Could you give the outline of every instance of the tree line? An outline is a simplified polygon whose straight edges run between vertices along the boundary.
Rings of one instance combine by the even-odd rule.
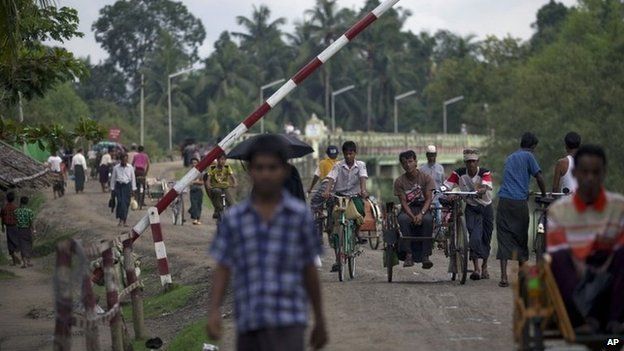
[[[415,33],[404,28],[411,10],[400,7],[394,8],[326,64],[266,117],[266,129],[277,132],[287,120],[300,128],[313,112],[329,124],[332,92],[353,83],[357,88],[336,98],[336,125],[346,130],[391,131],[394,96],[415,89],[416,95],[401,101],[399,127],[402,132],[435,133],[442,131],[442,103],[448,99],[462,94],[466,99],[448,109],[449,132],[457,134],[464,123],[470,133],[493,135],[484,160],[495,171],[501,169],[504,155],[518,146],[520,134],[527,129],[535,132],[541,140],[537,153],[546,171],[563,152],[562,139],[568,130],[577,130],[586,141],[606,145],[610,160],[610,170],[614,175],[624,167],[623,157],[608,140],[624,136],[622,120],[623,104],[624,4],[616,0],[581,0],[572,8],[551,0],[536,12],[533,37],[525,41],[517,38],[489,36],[481,39],[445,31]],[[214,141],[236,126],[259,102],[259,86],[281,78],[288,79],[295,71],[340,35],[357,19],[379,4],[379,0],[366,0],[360,10],[342,8],[338,0],[317,0],[314,7],[302,11],[300,19],[294,19],[292,31],[285,30],[288,19],[274,17],[267,5],[254,6],[248,16],[236,16],[239,30],[222,32],[209,57],[199,57],[198,50],[207,35],[202,24],[183,4],[168,0],[132,0],[116,2],[101,9],[99,19],[91,26],[96,40],[110,55],[105,61],[95,63],[87,59],[80,61],[87,73],[75,72],[81,79],[58,84],[43,97],[34,97],[25,104],[26,117],[34,122],[49,118],[69,124],[86,115],[104,124],[121,127],[123,139],[137,142],[139,119],[138,97],[143,74],[146,102],[147,146],[155,152],[164,148],[167,137],[167,87],[169,75],[192,66],[199,69],[172,80],[172,113],[174,117],[174,142],[180,142],[189,136],[203,141]],[[607,184],[624,190],[624,182],[611,175]],[[14,115],[15,107],[4,107],[5,114]]]

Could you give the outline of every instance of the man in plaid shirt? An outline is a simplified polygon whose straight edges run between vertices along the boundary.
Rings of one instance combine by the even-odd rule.
[[[207,330],[209,337],[219,339],[221,335],[221,306],[229,279],[232,274],[237,330],[237,350],[277,351],[304,350],[304,331],[308,321],[307,306],[311,301],[315,318],[315,325],[312,332],[311,345],[314,349],[323,347],[327,339],[321,304],[320,285],[317,271],[314,263],[315,257],[321,253],[321,244],[319,236],[315,234],[312,214],[305,204],[281,188],[288,174],[287,147],[274,135],[264,135],[255,142],[248,156],[250,177],[253,185],[252,197],[231,208],[224,216],[210,251],[217,264],[214,277]]]

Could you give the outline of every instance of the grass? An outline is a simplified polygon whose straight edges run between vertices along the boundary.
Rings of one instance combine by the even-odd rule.
[[[17,278],[18,276],[12,272],[0,269],[0,281],[12,279]]]
[[[39,238],[35,235],[35,240],[33,246],[33,255],[36,257],[44,257],[55,252],[56,250],[57,243],[64,240],[69,239],[75,235],[75,233],[66,231],[58,233],[53,231],[48,235]]]
[[[197,290],[196,286],[177,285],[170,291],[150,297],[144,298],[144,318],[148,319],[151,318],[155,318],[167,314],[169,314],[187,305],[191,297]],[[131,318],[132,314],[132,309],[131,305],[127,305],[122,308],[122,312],[126,318]]]
[[[166,350],[201,350],[204,343],[215,343],[208,339],[205,330],[207,320],[203,319],[188,325],[177,334],[168,346]]]

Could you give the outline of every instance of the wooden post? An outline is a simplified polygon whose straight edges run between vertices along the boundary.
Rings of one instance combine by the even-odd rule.
[[[144,339],[147,333],[145,328],[143,307],[142,292],[141,288],[136,288],[131,292],[132,310],[132,316],[135,339]],[[132,240],[128,239],[123,242],[123,251],[125,271],[128,286],[138,281],[135,270],[135,262],[133,255]]]
[[[83,299],[83,303],[85,310],[85,317],[86,321],[85,330],[85,339],[87,351],[100,351],[99,338],[99,333],[97,323],[91,322],[98,316],[95,310],[96,302],[95,295],[92,288],[91,276],[88,273],[84,275],[82,285]]]
[[[118,294],[116,276],[114,268],[114,262],[112,248],[108,248],[102,255],[107,301],[108,310],[115,308],[118,302]],[[123,344],[122,327],[120,315],[120,311],[113,316],[110,322],[112,346],[112,351],[123,351]]]
[[[56,351],[67,351],[71,350],[71,331],[72,309],[71,272],[71,242],[67,240],[60,242],[57,246],[56,270],[55,274],[56,278],[55,294],[56,314],[54,342],[53,349]]]

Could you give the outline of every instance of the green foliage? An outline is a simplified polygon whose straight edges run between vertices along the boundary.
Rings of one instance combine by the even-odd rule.
[[[131,79],[134,83],[138,82],[139,71],[147,60],[157,51],[164,37],[169,36],[171,41],[186,58],[187,64],[197,60],[198,50],[206,35],[201,21],[192,15],[183,3],[167,0],[133,0],[129,1],[117,1],[112,5],[108,5],[100,10],[100,17],[92,26],[96,40],[110,55],[110,62],[120,67],[127,78]],[[160,71],[168,75],[174,70]]]
[[[624,171],[624,158],[617,143],[608,142],[624,137],[624,127],[620,121],[624,112],[624,67],[621,60],[624,54],[624,23],[622,19],[624,4],[609,0],[588,0],[582,2],[578,9],[569,13],[555,41],[531,57],[514,71],[511,81],[511,93],[492,109],[497,116],[495,121],[497,138],[490,151],[494,160],[500,165],[505,154],[518,146],[520,134],[525,130],[533,130],[541,140],[536,153],[548,176],[552,175],[553,162],[563,154],[563,137],[569,130],[575,130],[582,135],[584,143],[602,144],[606,148],[609,161],[609,174],[607,186],[618,191],[624,190],[624,181],[617,175]]]
[[[176,335],[167,348],[169,350],[200,350],[204,343],[215,343],[209,339],[205,331],[207,320],[203,319],[196,322],[189,324]]]
[[[48,47],[41,43],[46,40],[64,41],[84,35],[77,31],[78,23],[77,11],[68,7],[57,8],[53,6],[47,6],[39,7],[33,0],[11,0],[2,2],[0,9],[0,29],[5,27],[6,31],[0,31],[0,94],[0,103],[17,103],[20,95],[27,99],[31,99],[36,96],[41,97],[47,91],[59,83],[74,79],[86,73],[84,65],[65,49],[57,47]]]

